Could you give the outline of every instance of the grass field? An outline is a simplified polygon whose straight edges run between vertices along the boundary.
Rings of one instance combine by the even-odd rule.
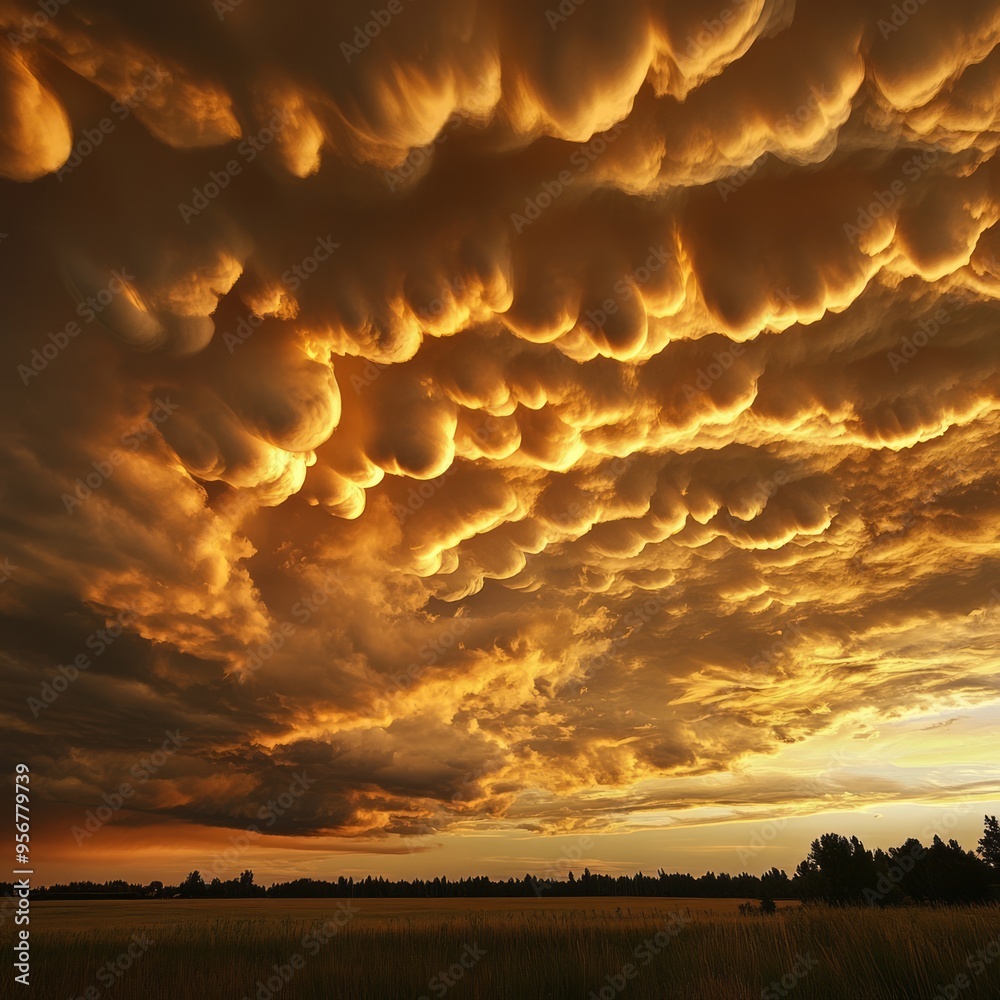
[[[875,910],[837,910],[787,905],[774,917],[738,915],[735,900],[674,899],[450,900],[301,900],[93,902],[38,902],[32,906],[32,987],[16,994],[55,1000],[226,1000],[435,1000],[440,997],[491,1000],[774,1000],[788,996],[800,1000],[975,1000],[1000,997],[1000,908]]]

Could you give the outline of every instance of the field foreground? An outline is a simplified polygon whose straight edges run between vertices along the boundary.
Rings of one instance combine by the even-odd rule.
[[[788,996],[800,1000],[972,1000],[1000,996],[1000,908],[873,910],[841,910],[785,905],[775,917],[738,915],[737,899],[606,899],[388,900],[248,900],[34,903],[32,921],[32,986],[17,995],[63,1000],[226,1000],[463,1000],[775,1000]]]

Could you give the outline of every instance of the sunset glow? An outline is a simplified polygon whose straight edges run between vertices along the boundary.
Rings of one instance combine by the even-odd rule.
[[[986,813],[1000,811],[999,725],[1000,174],[1000,7],[985,0],[809,3],[779,0],[493,2],[401,0],[332,4],[181,0],[167,7],[102,0],[3,0],[0,4],[0,266],[3,277],[0,582],[5,759],[31,764],[37,879],[180,879],[193,868],[231,879],[248,866],[267,877],[522,875],[526,871],[752,871],[793,866],[825,829],[856,833],[871,847],[937,833],[974,848]]]

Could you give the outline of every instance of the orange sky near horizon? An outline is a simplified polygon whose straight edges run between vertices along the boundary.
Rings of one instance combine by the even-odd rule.
[[[939,832],[974,849],[985,813],[999,813],[1000,498],[996,459],[1000,437],[1000,181],[991,163],[1000,135],[1000,3],[966,0],[946,5],[777,0],[432,2],[344,3],[181,0],[162,9],[114,0],[0,1],[0,272],[3,282],[0,417],[0,661],[5,765],[30,764],[40,879],[175,878],[214,866],[233,839],[260,828],[220,873],[254,867],[262,882],[308,874],[517,875],[542,869],[741,871],[794,866],[815,836],[832,829],[883,847]]]

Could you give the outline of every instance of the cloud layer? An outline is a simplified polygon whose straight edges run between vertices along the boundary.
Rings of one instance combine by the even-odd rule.
[[[386,844],[425,830],[626,828],[639,817],[705,805],[807,809],[819,802],[934,797],[934,783],[752,778],[718,787],[758,756],[828,738],[879,738],[872,717],[890,722],[995,702],[1000,502],[997,496],[1000,202],[992,160],[998,137],[1000,6],[990,2],[808,5],[766,0],[563,4],[463,2],[265,6],[253,0],[189,1],[143,11],[123,2],[3,2],[0,71],[4,302],[1,554],[13,568],[1,586],[8,754],[34,754],[46,797],[69,818],[97,803],[173,728],[190,739],[141,785],[116,823],[242,828],[304,768],[318,780],[269,831]]]

